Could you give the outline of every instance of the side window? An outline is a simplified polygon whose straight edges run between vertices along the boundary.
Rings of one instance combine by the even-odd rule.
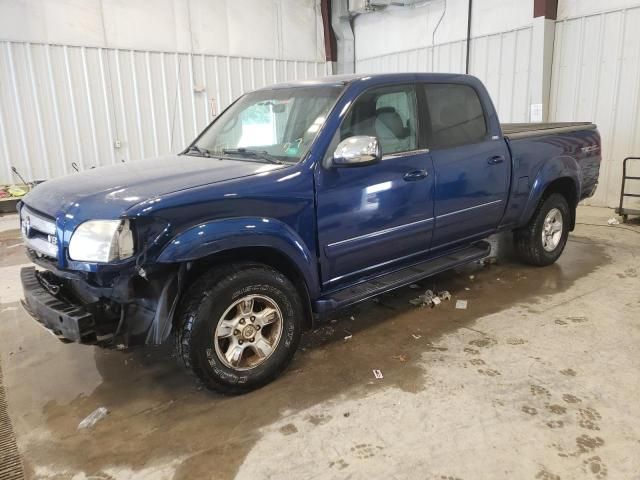
[[[399,86],[397,87],[384,87],[370,90],[359,97],[342,123],[340,130],[340,141],[355,135],[365,135],[377,137],[381,147],[382,155],[415,150],[417,146],[416,123],[416,100],[415,89],[410,86]]]
[[[424,87],[431,126],[428,144],[428,148],[447,148],[469,144],[477,143],[484,140],[487,134],[487,128],[483,109],[479,98],[475,90],[468,85],[448,84],[428,84]]]

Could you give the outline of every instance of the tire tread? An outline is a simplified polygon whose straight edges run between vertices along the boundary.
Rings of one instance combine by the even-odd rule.
[[[200,311],[204,298],[211,296],[215,297],[216,293],[225,289],[236,280],[239,274],[263,273],[267,272],[286,287],[297,293],[296,289],[283,274],[267,265],[251,262],[236,262],[226,264],[205,273],[193,283],[181,302],[175,334],[175,351],[177,357],[189,373],[193,375],[208,388],[223,394],[240,394],[260,387],[276,378],[286,367],[294,353],[297,346],[297,340],[293,345],[287,360],[262,379],[259,384],[253,383],[250,388],[242,385],[234,385],[214,380],[197,361],[194,361],[195,356],[192,350],[192,345],[197,324],[201,318]]]
[[[538,266],[545,266],[554,262],[558,258],[560,253],[551,260],[545,253],[536,231],[539,227],[539,223],[544,221],[544,215],[546,211],[558,206],[563,207],[568,212],[569,206],[564,196],[558,193],[551,193],[542,197],[539,202],[528,224],[525,226],[515,231],[514,239],[515,249],[518,255],[522,261],[528,264]],[[566,228],[569,218],[563,218],[563,228]],[[560,254],[564,248],[563,244]]]

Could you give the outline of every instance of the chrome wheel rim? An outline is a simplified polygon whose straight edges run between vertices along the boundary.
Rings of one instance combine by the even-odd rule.
[[[559,209],[553,208],[548,213],[545,218],[542,231],[542,243],[544,250],[551,252],[557,248],[561,239],[563,231],[563,221],[562,214]]]
[[[281,311],[276,302],[269,297],[262,295],[246,295],[233,303],[225,310],[218,323],[214,336],[215,351],[220,361],[229,368],[240,371],[253,369],[265,362],[274,352],[282,335],[283,325],[283,319]]]

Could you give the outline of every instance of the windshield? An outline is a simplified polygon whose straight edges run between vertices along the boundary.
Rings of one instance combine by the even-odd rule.
[[[323,124],[331,108],[342,91],[342,87],[328,86],[326,87],[296,87],[253,92],[243,96],[220,116],[204,133],[200,139],[188,150],[187,154],[227,157],[262,161],[296,163],[303,157]]]

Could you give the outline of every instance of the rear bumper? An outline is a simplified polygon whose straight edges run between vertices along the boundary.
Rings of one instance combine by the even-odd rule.
[[[43,286],[34,267],[26,267],[21,269],[21,280],[24,294],[23,307],[35,320],[61,340],[66,341],[93,344],[97,343],[95,320],[93,314],[87,311],[83,306],[71,303],[53,295]]]

